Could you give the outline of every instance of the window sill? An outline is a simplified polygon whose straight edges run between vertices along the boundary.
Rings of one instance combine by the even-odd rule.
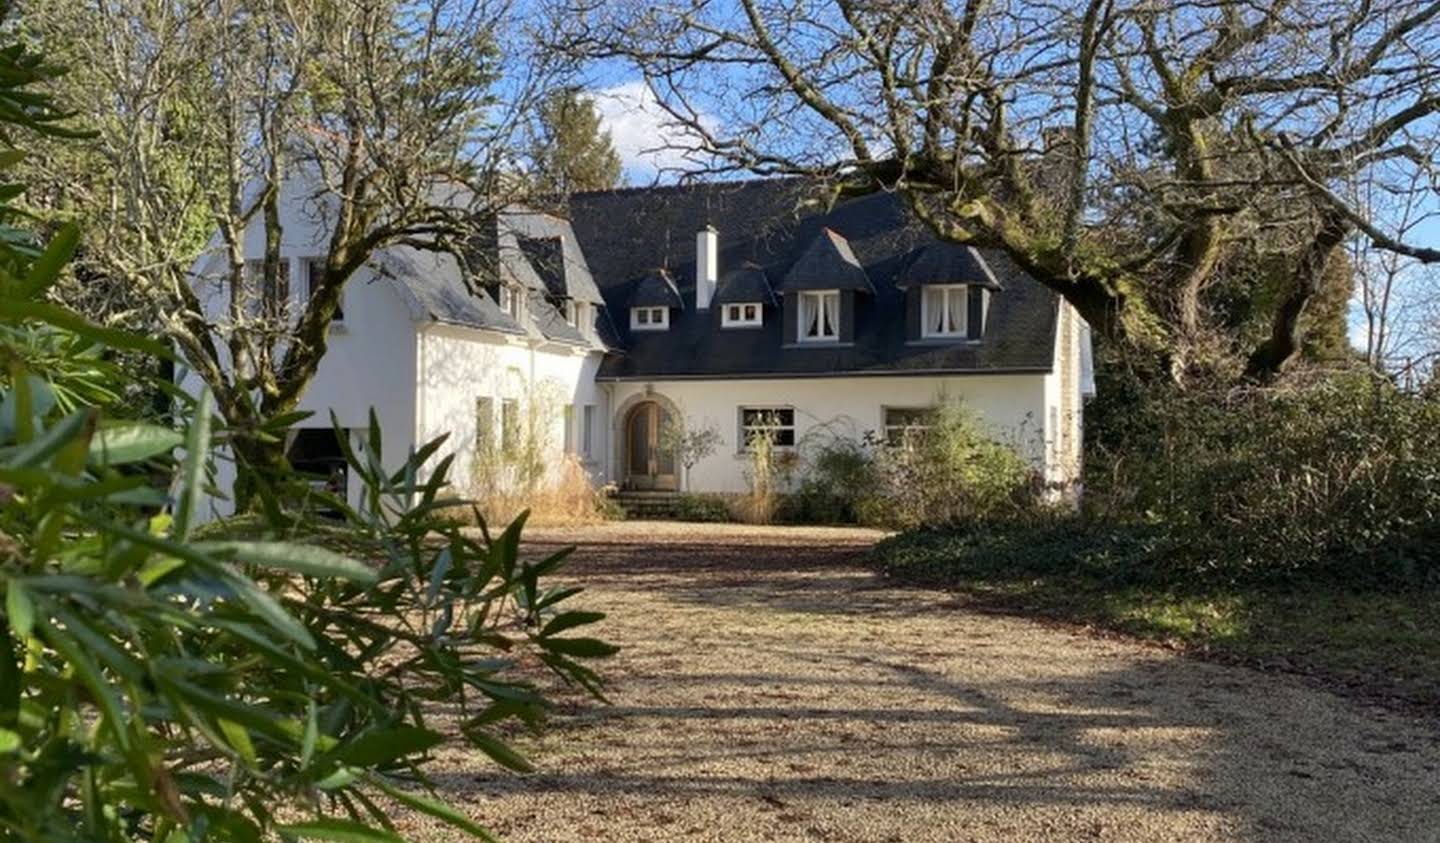
[[[962,336],[955,337],[929,337],[918,339],[911,339],[906,341],[906,346],[943,346],[964,344],[965,345],[978,345],[982,343],[983,339],[972,339]]]
[[[820,341],[798,341],[783,345],[782,348],[826,349],[855,347],[853,342],[829,341]]]
[[[751,323],[747,324],[722,324],[722,330],[756,330],[764,327],[762,323]]]

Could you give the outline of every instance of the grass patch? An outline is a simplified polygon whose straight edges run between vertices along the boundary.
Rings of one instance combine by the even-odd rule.
[[[1165,549],[1142,532],[1100,532],[1081,527],[1032,527],[910,532],[882,541],[874,551],[874,562],[886,575],[904,583],[960,590],[988,608],[1092,626],[1252,666],[1307,674],[1343,689],[1416,707],[1433,707],[1440,700],[1440,592],[1424,588],[1391,591],[1353,590],[1336,584],[1292,583],[1286,585],[1207,581],[1202,571],[1183,578],[1152,558]]]

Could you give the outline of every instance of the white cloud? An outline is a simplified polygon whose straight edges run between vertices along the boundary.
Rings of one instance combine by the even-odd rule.
[[[591,91],[604,128],[610,132],[614,146],[621,159],[628,179],[635,183],[648,183],[664,170],[672,170],[694,164],[693,157],[687,158],[686,150],[698,148],[699,140],[692,131],[675,124],[674,118],[662,108],[644,82],[635,80]],[[699,120],[708,128],[716,122],[710,115],[702,113]]]

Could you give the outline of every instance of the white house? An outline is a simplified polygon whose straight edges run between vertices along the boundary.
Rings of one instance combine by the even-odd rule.
[[[826,211],[804,211],[807,184],[794,179],[743,182],[616,190],[576,195],[563,216],[518,209],[498,216],[486,266],[467,280],[454,257],[402,247],[389,248],[349,280],[327,354],[301,405],[317,415],[292,436],[291,458],[300,465],[324,465],[338,454],[328,420],[332,409],[359,442],[371,406],[382,424],[386,462],[400,461],[411,448],[445,432],[457,458],[452,478],[462,492],[516,480],[515,472],[557,466],[568,451],[596,483],[636,489],[675,489],[681,473],[660,432],[670,423],[714,428],[722,445],[693,468],[688,481],[692,491],[737,492],[745,490],[747,433],[763,424],[780,447],[801,448],[817,436],[885,434],[939,401],[960,401],[978,413],[998,438],[1013,443],[1055,484],[1076,480],[1080,461],[1082,398],[1090,389],[1088,331],[1071,307],[997,253],[939,242],[890,194],[847,200]],[[308,263],[322,252],[318,231],[299,196],[285,203],[282,254],[289,263],[293,304],[304,301]],[[228,299],[218,283],[200,281],[218,317]],[[263,244],[259,230],[251,231],[246,253],[259,263]],[[203,261],[196,275],[215,274]]]

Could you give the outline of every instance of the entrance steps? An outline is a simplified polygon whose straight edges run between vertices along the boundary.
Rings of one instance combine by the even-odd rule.
[[[673,491],[655,491],[621,490],[614,494],[613,499],[624,512],[627,519],[638,520],[672,519],[678,517],[678,507],[681,495]]]

